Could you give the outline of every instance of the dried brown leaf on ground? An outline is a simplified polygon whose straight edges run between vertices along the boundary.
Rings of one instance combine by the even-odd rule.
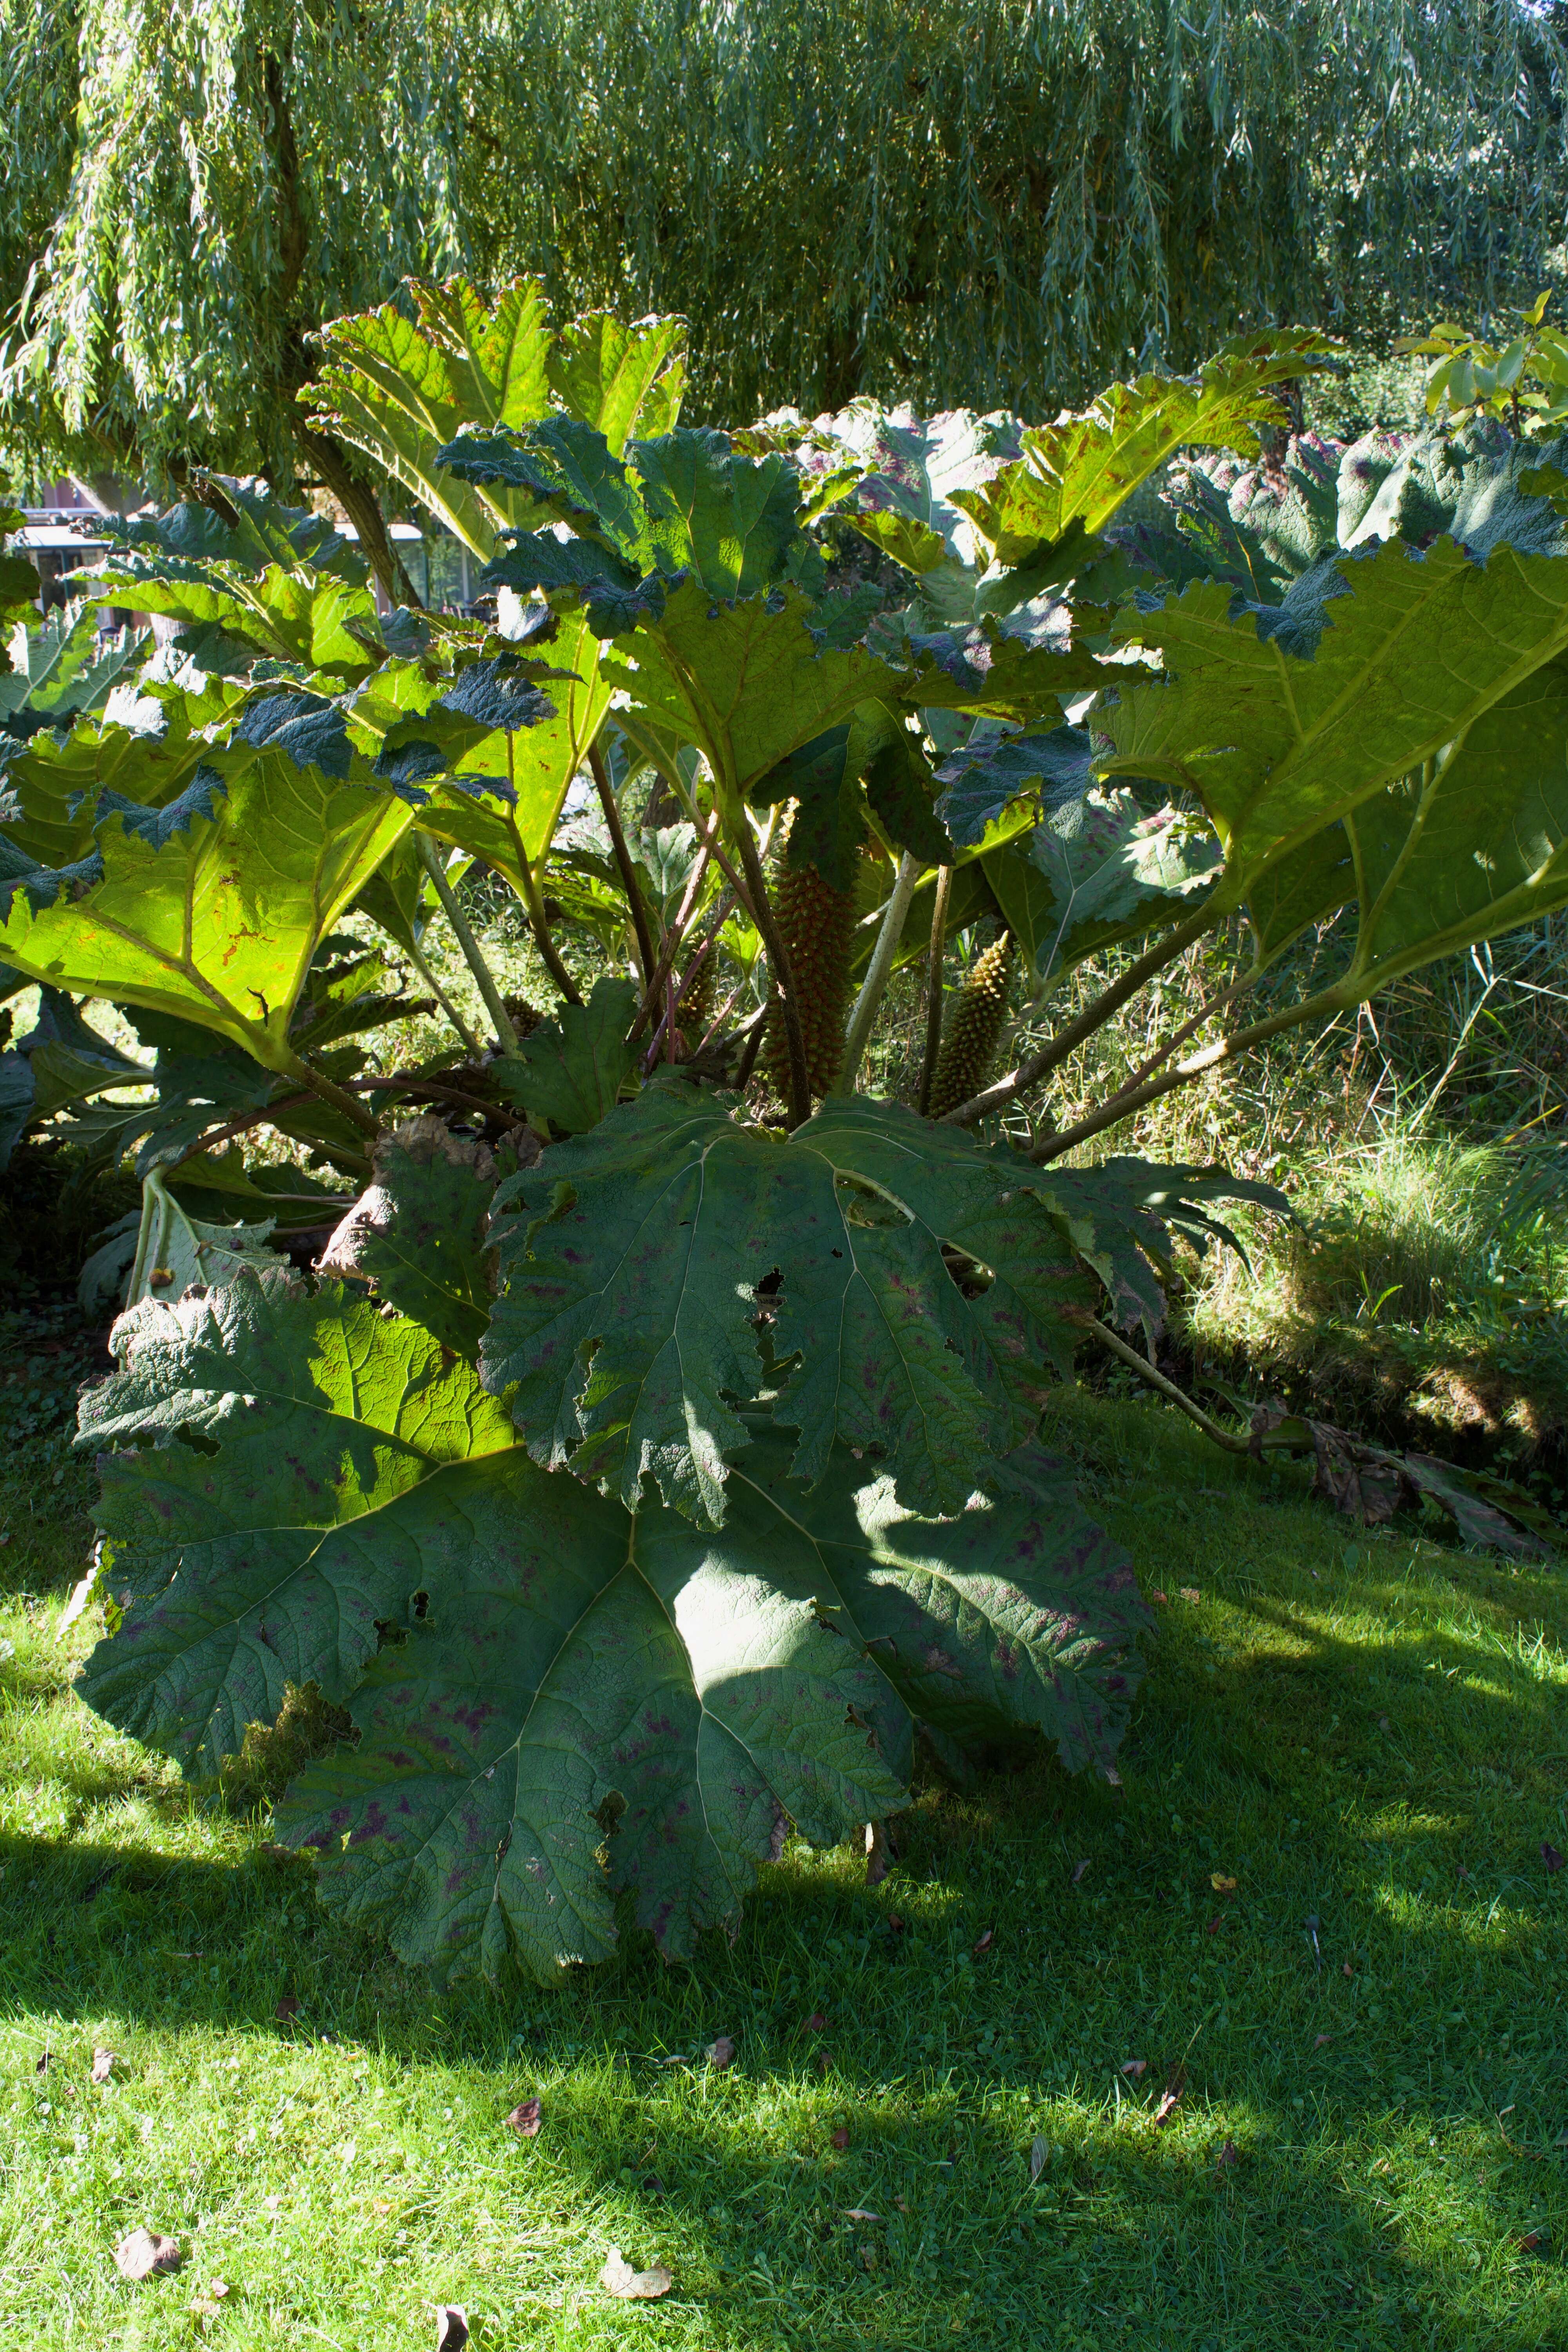
[[[707,2049],[707,2057],[711,2067],[716,2071],[723,2071],[729,2068],[734,2060],[736,2044],[730,2035],[720,2035]]]
[[[841,2126],[834,2130],[830,2137],[830,2144],[836,2150],[842,2152],[849,2147],[850,2134],[847,2127]]]
[[[803,2030],[818,2034],[826,2030],[827,2022],[826,2015],[817,2011],[806,2019]]]
[[[530,2137],[537,2136],[541,2127],[542,2113],[542,2101],[536,2096],[523,2101],[508,2115],[506,2121],[510,2129],[520,2137]]]
[[[617,2247],[611,2246],[600,2275],[599,2284],[605,2292],[616,2298],[627,2300],[649,2300],[660,2298],[670,2291],[673,2282],[670,2273],[661,2265],[655,2265],[645,2271],[636,2271]]]
[[[980,1957],[989,1952],[993,1946],[994,1936],[994,1929],[987,1927],[976,1939],[973,1947],[973,1952],[975,1957]]]
[[[101,2084],[110,2078],[115,2065],[118,2062],[116,2053],[107,2049],[98,2048],[94,2051],[89,2079],[95,2084]]]
[[[1147,2060],[1141,2058],[1131,2058],[1121,2064],[1120,2072],[1125,2076],[1136,2081],[1142,2076],[1147,2067]]]
[[[469,2329],[466,2313],[460,2306],[444,2305],[436,2308],[437,2328],[436,2352],[463,2352],[469,2340]]]
[[[1163,2126],[1171,2117],[1181,2099],[1185,2084],[1185,2066],[1178,2063],[1170,2075],[1152,2119],[1155,2127]]]
[[[1237,1878],[1215,1871],[1211,1875],[1211,1887],[1215,1893],[1227,1894],[1237,1892]]]
[[[115,2246],[113,2259],[122,2276],[132,2282],[140,2282],[153,2275],[171,2273],[179,2267],[184,2258],[182,2251],[175,2241],[143,2227],[132,2231]]]
[[[276,2005],[275,2015],[279,2021],[288,2022],[299,2015],[301,2003],[297,1996],[286,1995],[279,1999]]]
[[[1236,2166],[1238,2160],[1237,2151],[1233,2141],[1227,2137],[1224,2142],[1216,2156],[1215,2161],[1217,2168],[1227,2168]]]
[[[845,2210],[846,2217],[853,2222],[865,2223],[879,2223],[882,2218],[879,2214],[868,2209],[858,2207]]]
[[[1029,2158],[1029,2173],[1032,2183],[1037,2181],[1045,2168],[1048,2157],[1048,2143],[1043,2135],[1037,2135],[1032,2141]]]
[[[47,2048],[38,2056],[35,2064],[35,2073],[40,2074],[45,2074],[52,2063],[54,2053]]]
[[[1548,1874],[1555,1874],[1564,1867],[1564,1855],[1548,1842],[1542,1841],[1541,1846],[1542,1858]]]
[[[1079,1861],[1075,1865],[1071,1874],[1071,1884],[1075,1885],[1079,1884],[1090,1866],[1089,1859],[1085,1858]]]

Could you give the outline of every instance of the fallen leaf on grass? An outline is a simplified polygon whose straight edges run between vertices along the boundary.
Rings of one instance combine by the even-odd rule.
[[[43,2074],[53,2062],[53,2053],[46,2048],[39,2055],[35,2063],[35,2074]]]
[[[895,1913],[889,1913],[887,1916],[885,1925],[889,1933],[895,1936],[903,1934],[906,1924],[900,1916]]]
[[[1085,1858],[1076,1864],[1071,1874],[1071,1884],[1075,1885],[1080,1882],[1090,1866],[1090,1859]]]
[[[1037,2135],[1032,2142],[1029,2159],[1029,2171],[1031,2182],[1037,2182],[1045,2168],[1048,2158],[1048,2143],[1043,2135]]]
[[[519,2104],[506,2117],[507,2125],[520,2137],[530,2137],[537,2136],[541,2127],[542,2102],[538,2097],[531,2097]]]
[[[1133,2080],[1141,2078],[1147,2069],[1147,2061],[1142,2058],[1131,2058],[1121,2064],[1120,2072],[1125,2076]]]
[[[715,2071],[723,2071],[731,2065],[734,2058],[736,2046],[732,2038],[727,2035],[721,2035],[707,2049],[707,2056],[710,2063]]]
[[[300,2003],[298,1996],[285,1995],[276,2003],[275,2015],[279,2021],[289,2021],[300,2014]]]
[[[1156,1589],[1152,1593],[1150,1597],[1153,1603],[1161,1605],[1168,1605],[1168,1597],[1163,1591]]]
[[[1378,1718],[1378,1729],[1385,1734],[1390,1732],[1392,1727],[1389,1717],[1385,1714]]]
[[[90,2080],[95,2084],[101,2084],[110,2079],[117,2061],[117,2053],[106,2049],[95,2049],[90,2072]]]
[[[1217,1934],[1223,1923],[1223,1918],[1217,1916],[1207,1924],[1205,1931],[1211,1937]]]
[[[893,2200],[898,2210],[907,2215],[910,2210],[909,2205],[902,2196],[899,2194]]]
[[[115,2248],[113,2258],[120,2272],[128,2281],[140,2282],[152,2275],[171,2273],[178,2268],[183,2260],[182,2251],[175,2241],[142,2227],[129,2233]]]
[[[1180,1588],[1180,1596],[1184,1601],[1195,1605],[1201,1601],[1201,1593],[1197,1589],[1190,1588]]]
[[[1540,2251],[1547,2237],[1547,2231],[1537,2229],[1516,2236],[1514,2242],[1519,2251],[1527,2253],[1533,2253]]]
[[[1328,2033],[1319,2033],[1314,2040],[1314,2048],[1321,2048],[1330,2043],[1333,2037]]]
[[[1564,1867],[1564,1855],[1549,1843],[1542,1841],[1541,1847],[1542,1859],[1549,1874],[1559,1872]]]
[[[883,2217],[869,2210],[858,2207],[845,2210],[846,2217],[853,2222],[867,2223],[879,2223]]]
[[[994,1929],[988,1927],[979,1935],[973,1947],[973,1954],[976,1957],[983,1956],[991,1949],[994,1940]]]
[[[1229,1894],[1237,1892],[1237,1883],[1236,1877],[1215,1872],[1211,1874],[1211,1887],[1215,1893]]]
[[[437,2336],[436,2352],[463,2352],[469,2340],[469,2330],[465,2311],[459,2306],[447,2305],[437,2307]]]
[[[1216,2168],[1226,2168],[1233,2167],[1237,2163],[1238,2158],[1234,2142],[1227,2137],[1215,2158]]]
[[[840,2126],[831,2134],[831,2145],[837,2150],[842,2152],[849,2147],[850,2134],[847,2127]]]
[[[1180,2102],[1185,2084],[1185,2067],[1178,2064],[1170,2076],[1152,2119],[1155,2127],[1160,2127],[1167,2122]]]
[[[898,1861],[898,1853],[884,1822],[866,1824],[866,1851],[867,1858],[866,1885],[874,1888],[884,1880],[889,1869]]]
[[[1352,1965],[1348,1960],[1342,1963],[1342,1973],[1347,1979],[1353,1979],[1354,1970]]]
[[[611,2246],[600,2275],[599,2284],[607,2294],[620,2299],[657,2299],[668,2293],[673,2284],[671,2273],[660,2264],[645,2271],[636,2271],[616,2247]]]
[[[803,2030],[813,2032],[821,2032],[826,2030],[827,2019],[824,2013],[816,2011],[807,2018]]]

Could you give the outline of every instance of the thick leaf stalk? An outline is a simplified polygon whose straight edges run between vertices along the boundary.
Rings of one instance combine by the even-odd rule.
[[[812,1096],[818,1100],[834,1089],[842,1055],[856,913],[854,896],[826,882],[815,865],[783,868],[773,893],[774,916],[785,947],[795,988]],[[788,1044],[782,1008],[776,1001],[767,1021],[763,1051],[763,1069],[775,1090],[787,1100],[789,1077]]]
[[[939,1119],[978,1094],[986,1083],[1005,1019],[1015,950],[1013,934],[1005,930],[977,961],[962,987],[947,1021],[931,1092],[930,1115]]]

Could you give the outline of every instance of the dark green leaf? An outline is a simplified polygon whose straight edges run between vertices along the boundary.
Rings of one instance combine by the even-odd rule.
[[[563,1005],[558,1020],[542,1024],[521,1042],[515,1055],[502,1055],[490,1065],[489,1076],[504,1099],[519,1104],[541,1136],[547,1139],[552,1125],[567,1135],[580,1134],[596,1126],[616,1101],[636,1064],[637,1051],[625,1041],[639,1000],[639,992],[631,982],[605,976],[596,982],[585,1006]]]

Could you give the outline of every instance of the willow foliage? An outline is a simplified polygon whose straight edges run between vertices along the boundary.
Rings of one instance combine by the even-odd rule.
[[[856,393],[1045,413],[1141,360],[1188,365],[1224,333],[1275,318],[1317,316],[1363,333],[1442,306],[1479,311],[1539,283],[1564,229],[1563,16],[1557,0],[961,0],[942,9],[881,0],[0,0],[0,51],[15,148],[0,186],[0,436],[35,463],[265,466],[284,485],[301,453],[292,402],[321,320],[387,298],[405,273],[462,266],[484,282],[536,272],[561,315],[594,306],[682,312],[692,321],[693,412],[732,420],[783,401],[834,408]]]

